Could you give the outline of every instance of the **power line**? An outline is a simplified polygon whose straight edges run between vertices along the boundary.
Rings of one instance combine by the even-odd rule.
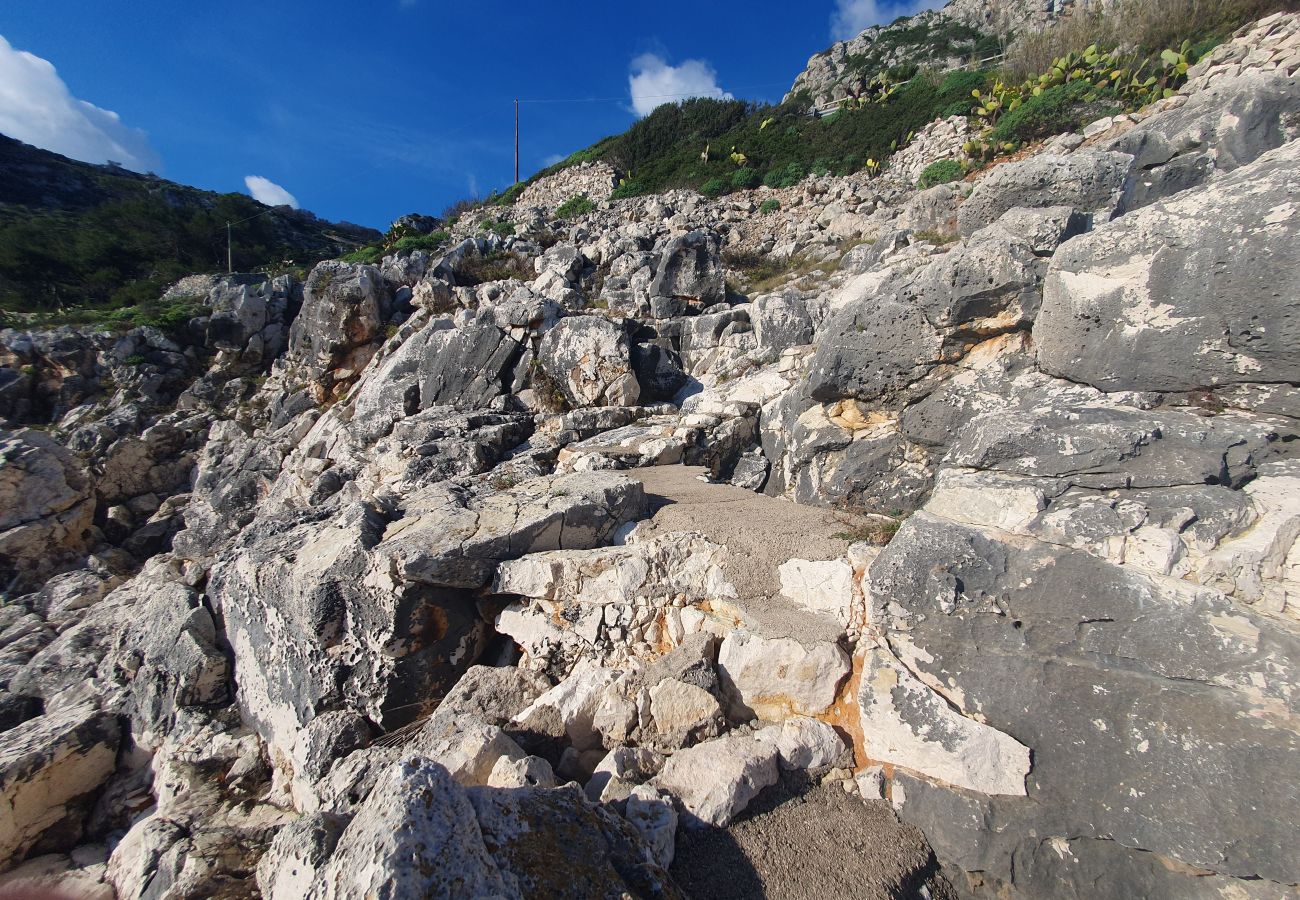
[[[533,99],[519,99],[519,103],[549,104],[570,103],[605,102],[627,102],[634,99],[630,94],[625,96],[611,97],[563,98]],[[698,92],[649,95],[640,95],[640,99],[683,99],[701,97],[706,98],[721,99],[715,96]],[[736,87],[734,90],[741,91],[777,86],[785,86],[787,82],[769,83]],[[719,89],[718,93],[726,93]]]

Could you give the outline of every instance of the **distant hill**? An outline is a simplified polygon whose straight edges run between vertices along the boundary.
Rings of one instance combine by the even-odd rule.
[[[40,312],[79,306],[114,308],[155,299],[163,287],[187,274],[226,270],[226,221],[239,222],[234,231],[234,267],[241,271],[292,264],[306,265],[378,239],[379,232],[353,224],[327,222],[305,211],[268,207],[245,195],[205,191],[113,166],[83,163],[0,135],[0,310]]]

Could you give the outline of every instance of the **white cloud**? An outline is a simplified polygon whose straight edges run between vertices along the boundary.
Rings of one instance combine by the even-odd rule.
[[[123,125],[117,114],[74,97],[49,61],[27,52],[15,50],[4,37],[0,35],[0,132],[26,143],[86,162],[99,163],[114,160],[131,169],[143,172],[160,168],[160,160],[143,131]]]
[[[710,64],[703,60],[686,60],[677,66],[668,65],[665,58],[648,52],[632,60],[629,81],[633,108],[638,115],[645,116],[664,103],[675,102],[694,97],[709,97],[731,100],[733,96],[718,87],[716,73]]]
[[[935,9],[944,5],[947,0],[836,0],[836,8],[831,17],[831,38],[837,41],[851,39],[872,26],[891,22],[900,16],[913,15],[923,10]]]
[[[543,169],[554,165],[562,161],[567,158],[565,154],[556,153],[545,156],[542,161]]]
[[[250,194],[258,201],[269,206],[276,206],[287,205],[297,209],[299,204],[295,197],[281,186],[264,177],[255,175],[245,176],[245,183]]]

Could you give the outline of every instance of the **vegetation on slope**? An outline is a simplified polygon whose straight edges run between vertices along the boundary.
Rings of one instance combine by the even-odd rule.
[[[62,321],[97,321],[156,301],[165,286],[187,274],[226,271],[226,221],[239,222],[234,228],[233,263],[241,271],[308,265],[375,237],[375,231],[352,225],[327,223],[304,211],[267,207],[245,195],[207,192],[118,168],[82,163],[0,136],[0,312],[35,313]],[[140,317],[153,315],[139,308]]]
[[[1183,69],[1245,23],[1275,10],[1300,8],[1300,0],[1126,0],[1106,13],[1075,14],[1041,33],[1015,40],[1001,68],[959,69],[940,74],[911,64],[885,70],[877,69],[900,46],[914,59],[970,58],[984,61],[1001,47],[998,39],[936,16],[924,15],[899,21],[881,34],[869,53],[848,59],[850,69],[877,72],[869,84],[869,99],[819,119],[808,116],[808,98],[802,95],[778,106],[700,98],[662,106],[621,134],[604,139],[487,201],[512,205],[527,184],[582,161],[605,161],[625,175],[614,199],[689,187],[713,196],[762,184],[779,188],[793,184],[809,174],[849,174],[878,165],[920,128],[938,118],[967,114],[987,129],[1002,125],[989,142],[994,154],[1122,109],[1134,109],[1176,83],[1179,77],[1161,58],[1164,51],[1175,53]],[[1029,86],[1017,110],[1008,109],[1024,81],[1049,76],[1060,59],[1075,61],[1096,43],[1106,61],[1126,68],[1129,78],[1156,79],[1143,89],[1091,80],[1090,89],[1050,77],[1037,97]],[[1007,96],[1004,107],[994,116],[976,112],[990,92]]]

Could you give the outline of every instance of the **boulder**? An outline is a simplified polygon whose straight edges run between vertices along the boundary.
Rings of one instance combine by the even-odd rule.
[[[57,829],[56,842],[66,848],[76,843],[94,795],[116,768],[120,735],[117,719],[87,704],[68,707],[25,721],[0,734],[0,868],[17,861],[49,831]]]
[[[312,900],[341,900],[345,898],[391,900],[407,897],[509,896],[509,891],[499,869],[485,845],[473,805],[448,772],[434,762],[414,756],[390,767],[338,838],[332,853],[317,873],[306,896]]]
[[[728,700],[732,716],[744,719],[756,716],[766,721],[778,722],[795,715],[816,716],[828,710],[836,701],[840,688],[850,671],[849,656],[835,643],[821,642],[809,648],[792,638],[767,638],[755,633],[737,630],[729,633],[719,649],[718,670],[723,690]]]
[[[344,370],[354,374],[363,368],[373,351],[370,345],[376,340],[389,311],[389,298],[386,285],[378,269],[372,266],[330,261],[317,264],[304,285],[302,308],[289,330],[288,353],[317,377],[333,370]]]
[[[764,789],[779,780],[778,751],[775,743],[750,735],[734,734],[678,751],[672,755],[651,784],[675,797],[685,810],[684,823],[699,827],[703,825],[726,826]]]
[[[664,247],[649,288],[653,303],[658,305],[653,312],[654,318],[669,318],[691,308],[697,312],[725,299],[724,273],[719,254],[720,245],[716,234],[710,231],[697,230],[672,239]]]
[[[1080,150],[1067,155],[1038,154],[1019,161],[998,165],[976,182],[974,189],[959,208],[957,219],[960,232],[967,236],[994,222],[1006,212],[1016,207],[1036,208],[1068,206],[1085,213],[1092,213],[1099,222],[1109,219],[1119,210],[1135,166],[1133,155],[1114,151]]]
[[[543,337],[538,349],[538,361],[542,370],[574,406],[635,406],[639,400],[640,388],[633,370],[627,338],[625,331],[604,318],[596,316],[577,316],[563,319]]]
[[[1300,325],[1292,311],[1300,289],[1300,202],[1294,186],[1300,173],[1300,147],[1293,142],[1198,188],[1131,213],[1067,244],[1053,259],[1046,281],[1043,307],[1033,331],[1040,365],[1046,371],[1105,390],[1186,391],[1245,383],[1300,381]]]
[[[1002,229],[989,229],[916,270],[902,269],[884,276],[883,282],[866,275],[844,287],[840,308],[830,316],[817,333],[816,350],[807,368],[807,392],[813,400],[830,401],[851,397],[866,401],[884,400],[895,404],[919,391],[918,383],[939,366],[960,359],[973,345],[992,336],[1026,327],[1038,312],[1041,265],[1028,243]]]

